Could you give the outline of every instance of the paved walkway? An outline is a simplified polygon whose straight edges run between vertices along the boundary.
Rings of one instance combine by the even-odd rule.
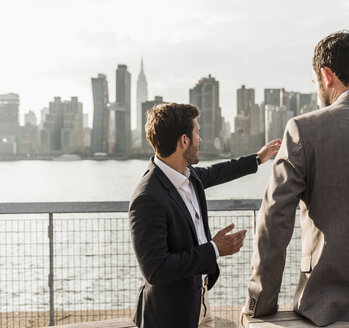
[[[136,328],[136,325],[129,319],[123,318],[118,319],[99,321],[89,322],[83,323],[69,324],[57,326],[53,326],[56,328]]]
[[[298,315],[292,311],[279,311],[274,315],[257,318],[252,318],[246,314],[244,317],[244,328],[310,328],[317,327],[308,320]],[[325,327],[333,327],[337,327],[345,328],[343,327],[349,328],[349,322],[337,322],[337,323]]]

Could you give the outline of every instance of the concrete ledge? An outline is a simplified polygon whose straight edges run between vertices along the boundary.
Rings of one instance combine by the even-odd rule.
[[[53,326],[56,328],[137,328],[135,324],[129,319],[125,318],[120,318],[118,319],[106,320],[102,321],[98,321],[82,323],[69,324],[57,326]],[[48,328],[50,327],[45,327]]]
[[[310,321],[292,311],[280,311],[273,315],[256,318],[252,318],[252,317],[248,315],[244,315],[243,322],[245,328],[285,328],[289,327],[294,328],[299,328],[318,327]],[[342,322],[340,321],[325,327],[344,327],[349,328],[349,322]]]

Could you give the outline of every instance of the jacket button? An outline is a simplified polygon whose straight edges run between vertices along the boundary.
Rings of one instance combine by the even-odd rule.
[[[249,310],[253,311],[255,307],[256,304],[256,300],[254,298],[250,298],[249,306]]]

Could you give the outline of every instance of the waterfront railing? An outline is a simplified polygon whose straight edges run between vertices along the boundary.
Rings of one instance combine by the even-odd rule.
[[[120,317],[132,317],[136,303],[138,287],[142,279],[131,244],[127,211],[129,202],[65,202],[63,203],[8,203],[0,204],[0,327],[40,327],[88,321],[105,320]],[[247,236],[243,248],[238,254],[218,259],[221,271],[220,277],[214,288],[210,292],[210,303],[215,316],[216,328],[229,327],[238,327],[239,315],[246,296],[247,282],[251,272],[250,260],[252,253],[253,231],[260,200],[208,200],[209,219],[212,235],[224,227],[233,222],[236,230],[247,229]],[[294,236],[288,248],[286,266],[279,301],[281,305],[289,306],[297,283],[300,254],[300,227],[296,224]]]

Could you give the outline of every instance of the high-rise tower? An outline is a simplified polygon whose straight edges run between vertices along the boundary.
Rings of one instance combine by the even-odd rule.
[[[220,150],[220,143],[221,117],[221,109],[219,106],[219,82],[209,75],[209,77],[200,79],[194,88],[190,90],[190,103],[196,106],[200,109],[201,114],[198,120],[200,127],[201,133],[200,133],[203,140],[200,147],[203,153],[212,154],[217,154]]]
[[[142,103],[146,102],[148,99],[148,93],[147,82],[146,77],[144,73],[143,58],[141,61],[141,70],[138,76],[137,85],[137,131],[138,135],[140,135],[142,130],[142,120],[143,122],[142,115]]]
[[[19,131],[19,96],[16,94],[11,93],[7,94],[0,95],[0,140],[3,138],[7,139],[11,139],[15,140]]]
[[[109,117],[108,102],[109,104],[108,88],[108,84],[106,78],[106,76],[102,74],[98,74],[98,78],[92,78],[92,86],[94,107],[93,122],[93,126],[91,138],[91,153],[102,152],[107,153],[108,149],[108,137]]]
[[[237,114],[240,115],[248,116],[250,113],[251,108],[252,108],[255,103],[255,90],[252,88],[246,88],[243,84],[240,89],[237,89]]]
[[[124,147],[122,147],[128,154],[131,149],[132,138],[131,131],[131,74],[127,70],[127,65],[118,65],[116,72],[116,104],[121,108],[123,108],[124,114],[122,118],[123,122],[120,122],[120,119],[115,118],[116,122],[116,129],[122,125],[124,126],[123,139],[125,143]],[[117,129],[116,131],[117,135],[118,133]],[[118,140],[115,141],[118,143]]]

